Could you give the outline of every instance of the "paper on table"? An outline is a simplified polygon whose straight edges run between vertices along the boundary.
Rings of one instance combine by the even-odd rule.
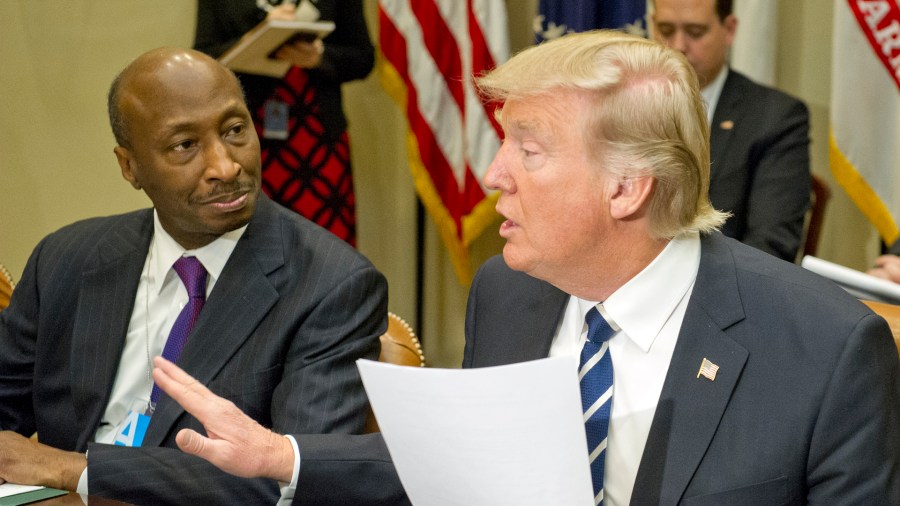
[[[506,504],[522,506],[555,504],[592,505],[593,499],[577,375],[577,362],[571,357],[557,357],[505,366],[464,370],[412,368],[364,360],[357,362],[370,402],[402,483],[410,499],[415,506],[450,505],[468,506]]]
[[[36,490],[44,488],[40,486],[33,486],[23,485],[8,483],[4,483],[0,485],[0,497],[5,497],[13,495],[19,494]]]
[[[26,504],[66,494],[68,492],[65,491],[37,486],[31,486],[8,483],[0,484],[0,506],[10,506]]]

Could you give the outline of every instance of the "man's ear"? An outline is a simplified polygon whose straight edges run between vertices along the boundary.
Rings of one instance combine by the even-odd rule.
[[[733,44],[736,33],[738,22],[737,17],[733,14],[729,14],[723,21],[723,25],[726,31],[726,44],[729,48]]]
[[[613,218],[619,220],[625,220],[636,217],[640,214],[645,205],[649,200],[655,180],[652,176],[641,176],[639,177],[627,177],[620,181],[616,192],[610,200],[610,213]]]
[[[131,184],[134,189],[140,190],[142,187],[135,173],[134,168],[136,164],[132,155],[128,149],[122,146],[118,146],[113,149],[120,167],[123,178]]]

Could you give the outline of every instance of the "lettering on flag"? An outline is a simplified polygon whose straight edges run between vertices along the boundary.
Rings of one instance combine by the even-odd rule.
[[[834,16],[831,114],[829,155],[832,174],[854,203],[874,226],[885,243],[891,244],[900,237],[900,170],[900,143],[896,143],[900,130],[900,7],[897,0],[835,0]]]
[[[474,85],[473,77],[486,72],[509,57],[509,45],[505,4],[503,0],[378,0],[380,67],[382,85],[403,110],[407,121],[407,154],[417,194],[434,222],[449,253],[459,279],[467,284],[473,274],[468,257],[468,246],[487,226],[496,221],[496,195],[483,187],[481,181],[500,145],[502,131],[494,117],[495,104],[483,104]]]
[[[873,50],[896,83],[900,88],[900,8],[895,1],[883,0],[856,0],[848,3],[858,22],[860,28],[872,46]]]

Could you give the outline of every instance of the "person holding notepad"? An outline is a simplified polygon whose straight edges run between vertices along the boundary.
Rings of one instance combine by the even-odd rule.
[[[341,83],[366,77],[374,65],[374,53],[363,14],[361,0],[303,0],[298,2],[271,0],[199,0],[194,48],[217,58],[234,46],[245,34],[267,20],[334,21],[335,30],[323,38],[296,37],[274,51],[270,57],[291,63],[290,70],[281,78],[238,72],[261,142],[263,169],[262,173],[263,189],[272,199],[317,223],[352,245],[356,244],[355,204],[347,123],[342,106]]]

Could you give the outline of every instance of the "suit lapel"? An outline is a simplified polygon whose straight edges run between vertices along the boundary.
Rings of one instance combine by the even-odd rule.
[[[748,356],[744,348],[728,337],[726,329],[744,318],[733,259],[721,235],[717,233],[704,237],[699,271],[651,427],[634,488],[632,504],[678,504],[714,436]],[[714,380],[698,375],[704,357],[719,367]]]
[[[203,384],[209,384],[236,352],[278,300],[279,295],[268,278],[268,274],[284,265],[283,244],[280,230],[281,222],[275,213],[272,202],[260,195],[260,200],[250,224],[229,258],[195,325],[178,361],[179,365]],[[151,420],[143,446],[160,446],[184,410],[167,396],[163,395]]]
[[[123,217],[122,221],[97,241],[97,258],[81,275],[72,335],[72,346],[70,352],[72,394],[76,417],[80,420],[79,426],[84,428],[78,439],[77,448],[84,448],[93,435],[108,402],[119,364],[132,311],[138,284],[152,235],[152,211],[148,210]]]

